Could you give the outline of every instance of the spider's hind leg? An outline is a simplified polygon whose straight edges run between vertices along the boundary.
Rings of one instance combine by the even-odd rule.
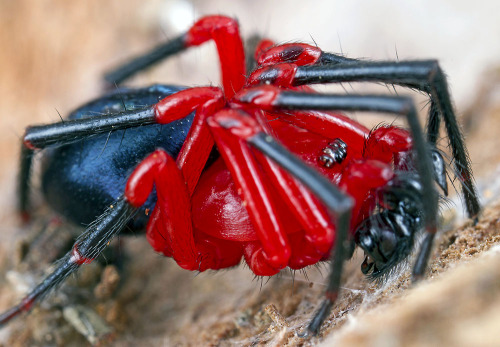
[[[386,112],[405,116],[412,134],[414,150],[417,156],[417,167],[422,187],[423,211],[424,223],[427,233],[426,240],[421,249],[413,273],[414,278],[418,279],[424,272],[430,253],[433,239],[437,229],[437,196],[433,187],[433,173],[431,160],[412,100],[408,98],[379,96],[339,95],[330,95],[311,93],[302,93],[282,90],[273,86],[266,86],[247,89],[237,95],[237,100],[244,104],[252,104],[266,110],[344,110]],[[346,239],[349,218],[345,224],[339,215],[337,222],[339,235],[336,241],[332,270],[330,275],[326,292],[326,298],[314,316],[308,328],[311,333],[317,333],[329,313],[338,295],[340,287],[340,279],[346,247],[344,243]],[[285,167],[290,166],[294,163],[293,158],[288,155],[281,159],[278,154],[286,152],[266,145],[266,137],[254,136],[248,141],[272,159],[280,160],[279,164]],[[331,211],[338,211],[338,205],[323,198],[315,187],[316,181],[323,182],[317,177],[302,180],[299,176],[301,171],[295,172],[291,169],[287,170],[298,178],[322,200]],[[335,187],[327,181],[329,187]],[[270,143],[270,137],[267,138]]]
[[[275,65],[265,66],[253,72],[249,78],[250,84],[269,83],[286,87],[323,83],[362,82],[376,82],[399,85],[421,91],[429,95],[431,102],[427,130],[427,139],[431,145],[436,145],[441,119],[444,121],[455,164],[457,175],[461,182],[464,199],[469,217],[476,219],[481,209],[478,195],[474,183],[469,156],[453,108],[446,77],[436,60],[382,62],[375,62],[350,59],[330,53],[321,52],[317,61],[311,64],[302,66],[294,61],[286,60],[286,64],[278,64],[284,59],[274,61]],[[261,56],[259,61],[267,59],[267,55],[272,56],[280,45],[267,51]]]
[[[352,199],[342,192],[333,184],[315,170],[304,163],[262,130],[253,119],[234,110],[221,111],[213,117],[213,122],[218,124],[223,129],[248,144],[255,151],[270,159],[294,178],[301,182],[306,187],[326,206],[330,218],[335,219],[337,228],[336,232],[335,249],[333,253],[334,271],[331,272],[324,300],[309,326],[308,330],[316,334],[321,325],[328,315],[339,294],[341,277],[344,261],[349,254],[347,243],[350,219],[353,203]]]
[[[147,53],[139,56],[107,73],[104,77],[109,86],[119,84],[138,72],[142,71],[159,62],[188,48],[200,45],[208,41],[213,40],[217,47],[222,74],[222,84],[227,97],[229,98],[233,96],[235,92],[239,91],[245,82],[245,55],[242,41],[239,32],[238,24],[236,20],[225,16],[208,16],[200,19],[186,32],[178,37],[159,46]]]
[[[54,270],[39,284],[24,297],[19,304],[0,314],[0,327],[8,323],[8,322],[22,313],[30,311],[33,306],[53,289],[63,282],[68,276],[77,271],[80,266],[91,262],[100,255],[110,241],[124,228],[126,224],[134,215],[137,209],[127,202],[125,198],[119,198],[114,205],[109,207],[96,221],[89,226],[84,234],[77,239],[71,251],[58,261]]]

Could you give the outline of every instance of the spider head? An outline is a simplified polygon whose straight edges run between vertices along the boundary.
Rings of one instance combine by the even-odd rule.
[[[378,208],[377,212],[372,214],[361,223],[355,233],[355,241],[365,252],[366,257],[361,267],[362,272],[372,278],[379,278],[387,274],[410,255],[414,247],[416,235],[423,229],[423,213],[425,201],[423,201],[423,189],[418,175],[415,169],[411,154],[400,156],[395,164],[397,170],[393,178],[385,186],[378,189],[374,192]],[[435,181],[445,195],[448,195],[445,164],[441,154],[437,149],[430,150],[433,167],[433,173]]]
[[[405,173],[397,175],[387,185],[376,192],[378,199],[379,211],[366,218],[359,226],[355,233],[355,241],[364,251],[366,256],[361,268],[362,272],[372,278],[378,278],[386,274],[410,255],[413,249],[416,235],[422,228],[422,189],[417,175]]]
[[[415,232],[407,219],[401,215],[387,210],[385,210],[364,220],[355,233],[355,242],[365,251],[365,259],[361,266],[362,272],[372,278],[378,278],[386,274],[405,259],[411,252],[413,248]]]

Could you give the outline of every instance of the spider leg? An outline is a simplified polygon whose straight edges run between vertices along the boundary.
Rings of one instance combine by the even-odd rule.
[[[225,104],[221,89],[213,87],[200,87],[184,90],[163,99],[152,107],[96,117],[70,120],[53,124],[33,126],[27,128],[23,138],[23,143],[21,151],[20,170],[18,185],[19,195],[19,211],[26,220],[29,216],[29,188],[32,160],[35,150],[43,149],[47,147],[64,145],[95,135],[152,124],[166,124],[184,117],[196,110],[209,100],[213,100],[212,106],[206,107],[220,108]],[[203,160],[194,160],[187,150],[196,144],[197,151],[201,151],[200,146],[212,147],[207,130],[202,130],[206,112],[196,113],[190,130],[179,157],[181,162],[186,162],[190,168],[189,173],[185,172],[189,185],[191,192],[202,170]],[[213,109],[208,113],[214,113]]]
[[[346,242],[349,228],[350,214],[353,205],[353,201],[314,169],[305,164],[273,139],[273,137],[261,131],[250,118],[234,110],[223,110],[216,114],[213,118],[220,126],[268,157],[307,187],[322,201],[329,210],[330,218],[335,218],[337,226],[337,240],[333,254],[333,262],[335,269],[330,275],[326,293],[326,297],[309,328],[312,331],[316,331],[327,316],[338,295],[343,264],[347,254]]]
[[[351,60],[346,62],[341,60],[346,58],[326,53],[322,53],[316,62],[311,62],[312,65],[303,66],[287,63],[265,66],[253,72],[249,78],[248,85],[260,84],[265,82],[285,87],[319,83],[366,81],[396,84],[422,91],[430,95],[431,101],[427,131],[427,138],[432,145],[436,144],[441,118],[443,118],[452,150],[457,173],[462,185],[462,190],[468,213],[470,218],[476,219],[480,211],[480,203],[473,179],[470,161],[458,123],[452,105],[446,78],[437,61],[433,60],[421,61],[379,62],[371,62]],[[337,56],[340,60],[333,64],[328,62]]]
[[[191,127],[176,160],[178,166],[182,173],[188,188],[189,194],[192,195],[202,171],[205,165],[214,144],[213,137],[206,123],[207,117],[213,114],[224,106],[226,102],[221,90],[217,88],[205,87],[186,89],[163,100],[161,106],[157,107],[157,119],[161,122],[167,123],[186,116],[196,109],[195,116]]]
[[[109,71],[104,74],[104,79],[110,87],[115,84],[119,85],[120,84],[137,73],[146,69],[171,56],[181,52],[187,48],[185,33],[173,39],[154,48],[145,54],[138,56],[123,64]]]
[[[153,108],[139,110],[127,111],[119,114],[105,115],[99,117],[71,120],[53,124],[33,126],[27,128],[23,137],[20,162],[20,169],[18,179],[18,190],[19,194],[18,209],[21,215],[25,220],[29,219],[29,197],[30,177],[33,158],[36,150],[52,146],[62,145],[80,140],[87,137],[112,131],[156,123],[155,112]]]
[[[158,149],[143,160],[130,176],[126,187],[125,194],[132,204],[138,207],[143,205],[155,186],[158,198],[154,209],[150,217],[146,233],[147,239],[156,251],[173,258],[182,268],[193,271],[203,271],[207,269],[217,269],[237,265],[241,258],[242,252],[241,247],[229,241],[216,239],[207,235],[198,233],[195,238],[192,224],[190,194],[186,180],[183,176],[183,172],[188,172],[189,168],[178,158],[176,162],[165,150]],[[207,157],[210,151],[210,147],[205,149]],[[199,155],[197,152],[190,152]],[[195,143],[193,147],[199,145]]]
[[[42,125],[31,126],[27,128],[23,138],[23,145],[27,148],[32,150],[44,148],[50,146],[66,144],[80,140],[83,138],[112,131],[153,124],[165,124],[186,116],[209,99],[222,99],[223,97],[220,89],[213,87],[199,87],[182,90],[163,99],[151,107],[95,117],[66,120],[64,122]]]
[[[297,235],[289,234],[290,243],[293,240],[297,247],[292,247],[293,251],[289,264],[290,268],[299,268],[316,263],[320,259],[329,254],[331,245],[334,241],[335,231],[328,214],[315,197],[308,189],[282,168],[271,159],[257,151],[255,155],[267,176],[282,198],[305,230],[305,234],[302,238]],[[263,133],[270,135],[274,134],[263,112],[259,110],[247,110],[259,124]]]
[[[314,195],[292,176],[267,157],[258,152],[249,152],[249,148],[234,132],[260,131],[267,134],[273,133],[262,112],[252,109],[246,109],[244,115],[235,110],[222,111],[209,118],[208,123],[214,135],[218,148],[221,152],[235,180],[239,185],[247,210],[252,217],[254,225],[258,233],[260,242],[247,242],[245,248],[245,257],[250,267],[256,274],[268,276],[278,272],[281,267],[285,264],[294,268],[300,268],[315,263],[321,259],[327,257],[335,237],[335,230],[332,224],[330,216]],[[277,192],[304,229],[296,234],[282,234],[282,228],[273,230],[269,227],[262,230],[263,218],[277,218],[284,214],[278,212],[273,205],[273,200],[267,200],[269,185]],[[266,258],[276,254],[276,249],[292,250],[291,255],[279,255],[282,262],[277,265],[273,264]],[[232,122],[241,126],[231,126],[231,132],[227,130],[225,125]],[[280,236],[286,243],[279,245]],[[260,194],[256,193],[260,188]]]
[[[30,220],[29,206],[30,180],[32,165],[32,160],[34,155],[34,151],[22,145],[20,153],[19,170],[17,185],[18,194],[19,198],[18,203],[18,210],[21,217],[22,221],[27,222]]]
[[[303,43],[290,43],[273,46],[272,41],[264,41],[256,52],[256,58],[258,65],[262,67],[283,63],[290,63],[299,66],[318,64],[328,64],[351,63],[355,63],[360,60],[345,57],[340,55],[324,52],[316,46]]]
[[[171,255],[182,268],[193,270],[198,269],[198,253],[195,245],[192,227],[191,208],[187,188],[180,171],[177,167],[174,159],[163,150],[158,149],[145,158],[136,168],[130,176],[125,189],[125,193],[132,205],[138,207],[143,206],[155,185],[158,192],[158,199],[153,213],[149,220],[147,231],[147,238],[157,252],[165,252],[158,247],[165,247],[163,243],[159,243],[155,238],[159,236],[167,241],[168,255]],[[165,214],[169,218],[162,218]]]
[[[223,16],[208,16],[200,19],[185,33],[175,39],[155,48],[149,52],[130,61],[105,74],[104,79],[111,85],[120,83],[136,73],[145,69],[168,57],[191,47],[200,45],[208,41],[213,40],[216,45],[218,51],[222,75],[222,82],[227,98],[231,98],[236,91],[240,90],[245,82],[245,56],[242,41],[239,32],[237,20]]]
[[[86,232],[79,237],[75,243],[71,251],[58,261],[55,270],[50,274],[38,285],[25,296],[19,304],[0,314],[0,326],[4,325],[23,312],[28,312],[36,302],[40,300],[54,288],[65,280],[68,276],[77,271],[80,266],[91,262],[98,257],[107,245],[123,228],[126,224],[134,215],[137,209],[130,204],[125,198],[121,197],[100,216],[97,220],[87,227]]]
[[[179,211],[190,213],[188,188],[192,192],[214,143],[205,124],[205,118],[224,106],[225,102],[221,90],[216,88],[198,88],[194,90],[183,90],[180,95],[175,94],[163,100],[150,109],[109,116],[105,122],[100,119],[87,119],[29,128],[24,142],[21,175],[21,186],[28,185],[31,157],[36,146],[41,149],[55,144],[60,145],[96,133],[128,128],[142,124],[140,120],[150,121],[151,117],[156,123],[167,123],[186,116],[197,109],[189,135],[189,140],[185,142],[175,163],[166,152],[159,150],[152,154],[143,161],[129,178],[125,192],[125,199],[121,198],[90,226],[74,245],[73,250],[60,260],[57,269],[22,300],[20,304],[0,315],[0,325],[4,324],[22,312],[29,311],[35,302],[84,264],[89,263],[99,255],[110,240],[122,229],[148,197],[154,182],[159,190],[171,200],[176,200],[176,207],[183,206],[173,213],[169,213],[168,226],[175,226],[178,230],[169,234],[173,250],[183,250],[176,253],[176,259],[180,265],[194,270],[199,269],[198,253],[194,252],[194,242],[191,228],[191,217],[180,215]],[[213,268],[237,265],[242,254],[236,248],[225,260],[214,257],[217,247],[228,246],[207,236],[199,238],[199,252],[210,257],[205,260],[204,266]],[[155,213],[151,218],[148,228],[154,228],[159,225],[155,222],[159,215]],[[187,183],[182,177],[182,172],[191,178]],[[164,204],[157,210],[170,211]],[[162,205],[162,195],[158,195],[158,205]],[[170,177],[175,183],[165,180]],[[184,184],[185,190],[184,195],[181,188]],[[196,162],[195,157],[204,163]],[[176,112],[171,112],[170,108],[174,108]],[[128,122],[131,118],[137,121]]]
[[[246,257],[249,265],[257,275],[272,275],[287,266],[291,255],[291,250],[287,235],[278,216],[276,204],[271,193],[271,186],[265,175],[247,143],[234,132],[249,132],[260,126],[246,114],[235,119],[243,111],[229,110],[223,110],[208,118],[207,122],[212,132],[216,144],[233,178],[240,193],[262,247],[260,250],[252,249],[252,261],[248,262],[248,253]],[[235,123],[230,132],[226,130],[225,123]],[[258,268],[267,270],[262,273]]]
[[[437,230],[437,195],[433,187],[433,174],[431,160],[419,122],[416,110],[411,98],[384,96],[374,96],[313,94],[288,91],[284,91],[272,86],[245,89],[236,96],[237,100],[244,104],[252,104],[265,110],[287,109],[292,110],[302,109],[325,110],[340,110],[386,112],[402,115],[406,117],[413,139],[413,147],[417,157],[417,167],[422,185],[424,205],[424,222],[427,234],[423,243],[413,270],[413,279],[418,280],[424,274],[432,246],[432,242]],[[323,321],[328,314],[333,303],[328,298],[322,305],[308,328],[312,332],[317,332]]]
[[[180,95],[175,95],[150,109],[109,116],[106,120],[98,119],[85,119],[50,125],[29,128],[25,137],[21,173],[21,187],[28,187],[29,175],[29,168],[35,145],[40,148],[67,143],[83,137],[99,133],[141,125],[141,120],[165,123],[184,117],[196,109],[193,125],[188,135],[189,139],[182,147],[177,160],[179,166],[187,176],[191,177],[187,184],[186,188],[194,189],[204,164],[196,161],[194,156],[198,155],[198,161],[205,161],[208,156],[213,145],[213,141],[204,124],[206,117],[222,107],[225,103],[221,91],[216,88],[200,88],[193,90],[186,90]],[[80,265],[90,262],[98,255],[113,236],[118,233],[131,217],[136,208],[142,205],[137,196],[137,192],[141,192],[146,199],[149,192],[144,193],[144,189],[130,189],[137,175],[130,177],[126,194],[127,200],[120,199],[114,209],[109,210],[89,228],[95,227],[96,231],[89,231],[76,242],[72,252],[65,256],[60,262],[60,266],[16,306],[0,316],[0,324],[5,323],[22,312],[30,309],[34,302],[76,270]],[[217,240],[205,239],[205,247],[201,246],[207,254],[207,249],[217,247]],[[190,249],[185,246],[185,239],[176,238],[178,249]],[[151,160],[145,160],[139,167],[151,171]],[[173,222],[177,226],[183,222],[178,218]],[[27,202],[27,193],[24,194],[24,208]],[[181,174],[176,166],[172,171]],[[176,112],[170,112],[170,106],[176,109]],[[175,212],[171,217],[180,217]],[[128,201],[134,202],[132,208]],[[190,208],[180,210],[190,211]],[[182,256],[189,252],[185,251]]]
[[[329,210],[331,215],[336,219],[337,229],[337,238],[334,250],[332,254],[332,270],[329,276],[327,287],[325,293],[326,298],[321,304],[314,316],[308,327],[308,332],[317,333],[322,324],[329,314],[333,305],[338,297],[343,269],[344,263],[348,256],[348,239],[349,223],[353,204],[352,200],[332,184],[316,171],[306,165],[280,145],[271,137],[262,133],[259,133],[248,139],[249,143],[267,156],[271,158],[282,167],[298,179],[306,186],[326,205]]]

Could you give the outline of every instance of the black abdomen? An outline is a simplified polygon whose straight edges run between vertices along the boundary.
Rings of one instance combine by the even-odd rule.
[[[55,148],[46,150],[43,155],[42,178],[42,189],[47,201],[52,208],[73,222],[80,224],[89,224],[123,193],[128,176],[139,162],[157,148],[161,147],[175,158],[179,152],[191,125],[193,114],[184,119],[165,125],[151,125],[88,137],[80,141]],[[157,85],[146,88],[134,89],[122,88],[88,103],[71,113],[68,118],[73,119],[97,117],[103,114],[117,113],[122,111],[146,107],[155,104],[159,100],[182,89],[174,86]],[[142,212],[131,227],[140,228],[146,223],[146,218]],[[154,192],[143,208],[153,208],[156,200]]]

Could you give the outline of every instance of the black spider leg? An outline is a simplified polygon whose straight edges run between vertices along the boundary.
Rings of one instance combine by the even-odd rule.
[[[439,130],[441,117],[443,118],[452,150],[456,171],[461,182],[463,195],[469,217],[476,221],[481,209],[479,199],[473,178],[469,156],[453,108],[445,75],[436,60],[389,62],[373,62],[357,61],[327,53],[323,53],[319,65],[306,66],[298,67],[293,84],[298,85],[318,83],[368,81],[399,85],[422,91],[430,95],[431,101],[427,131],[427,139],[432,145],[436,144]]]
[[[34,154],[34,150],[27,147],[23,143],[21,150],[20,157],[20,163],[18,181],[18,210],[23,220],[26,221],[30,218],[29,212],[29,208],[30,178],[31,174],[32,162]]]
[[[305,164],[299,159],[279,144],[269,135],[263,133],[259,133],[247,140],[250,144],[269,157],[308,187],[327,207],[333,218],[336,219],[337,231],[337,238],[334,252],[332,254],[332,260],[334,268],[330,276],[326,292],[327,299],[324,300],[309,327],[309,331],[317,332],[322,323],[328,315],[332,307],[338,296],[344,262],[347,258],[347,248],[349,225],[353,203],[351,198],[343,193],[323,176],[314,169]]]
[[[104,79],[110,88],[121,83],[136,74],[156,64],[169,57],[181,52],[187,48],[185,41],[186,41],[186,34],[182,34],[175,38],[157,46],[148,52],[141,54],[104,74]],[[246,55],[247,59],[246,64],[249,72],[255,66],[255,62],[253,58],[253,54],[257,45],[261,38],[259,35],[255,35],[247,41],[248,45],[245,45],[246,49]]]
[[[433,187],[433,171],[429,153],[412,99],[406,97],[343,95],[314,94],[284,91],[279,93],[272,105],[279,109],[300,110],[332,110],[386,112],[406,116],[407,121],[413,138],[414,149],[416,156],[416,163],[423,189],[424,211],[424,218],[427,234],[417,259],[413,272],[414,278],[419,278],[425,270],[430,253],[434,236],[437,229],[437,212],[438,196]],[[308,327],[308,331],[316,334],[328,315],[339,290],[342,262],[333,262],[327,289],[327,297],[316,313]],[[336,249],[341,246],[343,255],[345,250],[337,240]],[[309,182],[303,182],[309,186]],[[329,296],[334,293],[333,297]]]
[[[104,74],[104,80],[111,86],[117,85],[137,73],[151,66],[156,64],[162,60],[183,50],[186,48],[185,41],[185,33],[176,38],[156,47],[147,53],[138,56],[110,71]]]
[[[43,149],[49,146],[62,145],[77,141],[94,135],[156,123],[154,110],[151,106],[150,108],[127,111],[120,113],[89,118],[70,120],[66,120],[63,122],[45,125],[32,126],[27,128],[23,140],[21,152],[20,169],[18,185],[19,195],[18,208],[21,214],[25,219],[29,218],[29,194],[30,176],[33,156],[36,149]]]
[[[79,237],[74,244],[73,249],[57,262],[55,270],[33,289],[21,300],[19,304],[0,314],[0,327],[4,325],[21,313],[30,311],[34,304],[41,299],[54,288],[61,283],[70,275],[76,271],[81,265],[89,263],[98,257],[112,239],[124,228],[126,224],[134,215],[137,209],[130,204],[122,196],[88,227],[85,232]]]

